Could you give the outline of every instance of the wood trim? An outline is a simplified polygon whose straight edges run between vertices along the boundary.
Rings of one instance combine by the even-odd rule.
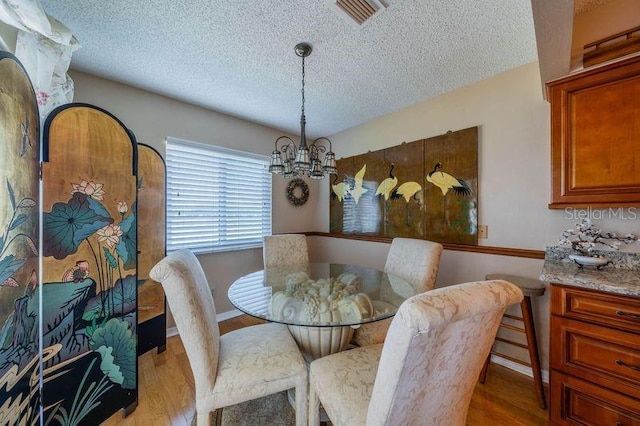
[[[545,259],[545,254],[544,250],[525,249],[489,246],[477,246],[458,244],[442,243],[445,250],[470,252],[477,253],[537,259]],[[308,232],[302,233],[308,236],[316,236],[332,238],[337,238],[390,244],[394,238],[388,237],[348,234],[320,232]]]
[[[630,57],[600,65],[585,69],[550,80],[546,82],[548,96],[552,85],[555,86],[565,83],[574,81],[578,78],[582,78],[600,74],[606,71],[624,67],[640,60],[640,55],[635,55]]]
[[[609,36],[595,41],[584,45],[584,49],[587,49],[591,47],[596,47],[600,44],[613,40],[620,37],[625,36],[629,37],[634,32],[640,31],[640,26],[635,27]]]
[[[548,208],[557,210],[570,208],[575,209],[586,209],[590,208],[594,209],[621,208],[628,208],[640,206],[640,201],[618,202],[575,202],[570,200],[568,201],[551,202],[548,204]]]
[[[635,53],[640,51],[640,36],[637,35],[633,36],[629,35],[628,39],[621,40],[610,45],[601,46],[597,46],[595,50],[584,52],[583,57],[583,67],[589,67],[611,60]]]

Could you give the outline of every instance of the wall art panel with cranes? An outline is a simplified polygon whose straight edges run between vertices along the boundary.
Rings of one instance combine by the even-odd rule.
[[[409,237],[449,243],[477,245],[478,157],[478,127],[474,127],[402,144],[381,150],[338,160],[339,175],[331,182],[330,219],[330,232],[336,233],[394,237]]]

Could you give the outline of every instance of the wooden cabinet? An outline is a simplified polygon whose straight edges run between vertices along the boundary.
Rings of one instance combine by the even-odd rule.
[[[552,285],[551,302],[550,416],[552,423],[560,425],[591,425],[640,426],[640,298],[616,295],[577,288]]]
[[[547,83],[548,98],[551,104],[552,174],[552,194],[550,208],[581,207],[590,206],[599,207],[640,205],[640,55],[631,58],[597,67],[561,78]]]

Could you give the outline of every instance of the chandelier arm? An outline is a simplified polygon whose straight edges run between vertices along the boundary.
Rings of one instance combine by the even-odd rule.
[[[290,142],[289,143],[294,145],[295,144],[293,140],[290,137],[286,136],[280,136],[280,137],[276,139],[275,144],[275,149],[277,152],[278,148],[278,142],[282,139],[286,139]]]
[[[309,145],[309,148],[310,152],[317,156],[319,152],[320,153],[325,153],[327,149],[325,146],[321,145],[317,145],[315,139],[314,142]]]
[[[294,143],[291,143],[287,144],[282,147],[282,151],[285,155],[287,160],[291,160],[292,161],[294,160],[296,156],[297,150]]]
[[[322,140],[326,140],[329,144],[329,152],[332,152],[332,142],[326,137],[319,137],[313,141],[313,144],[317,144],[315,143]],[[323,150],[322,152],[324,152]]]

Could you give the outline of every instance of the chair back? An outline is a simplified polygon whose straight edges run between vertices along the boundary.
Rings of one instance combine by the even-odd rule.
[[[309,263],[309,257],[306,236],[302,234],[281,234],[279,235],[265,236],[263,240],[263,255],[264,267],[267,268],[278,266],[303,265]]]
[[[438,272],[441,255],[444,247],[439,243],[423,240],[404,238],[393,238],[391,246],[387,258],[385,266],[385,272],[399,276],[412,285],[417,294],[430,290],[434,287]]]
[[[462,284],[438,289],[417,295],[404,302],[392,321],[382,352],[367,416],[367,425],[411,424],[464,426],[474,387],[484,362],[489,352],[502,316],[507,306],[521,301],[523,296],[519,287],[505,281],[485,281]]]
[[[161,283],[166,295],[166,299],[174,318],[182,341],[195,379],[196,399],[200,398],[213,388],[216,380],[220,340],[220,335],[213,298],[204,272],[196,256],[188,250],[178,250],[168,255],[154,266],[150,272],[150,277]]]

